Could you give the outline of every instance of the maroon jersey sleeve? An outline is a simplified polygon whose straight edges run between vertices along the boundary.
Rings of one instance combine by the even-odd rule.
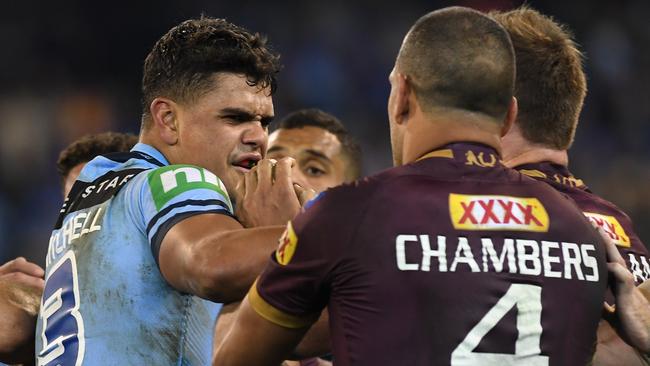
[[[345,249],[348,244],[356,226],[355,210],[344,205],[346,193],[343,186],[318,197],[311,207],[290,222],[280,240],[278,249],[272,254],[266,268],[249,293],[249,301],[254,309],[263,317],[279,325],[292,328],[302,327],[310,324],[318,318],[322,310],[327,304],[330,286],[335,268],[339,267],[345,256]]]

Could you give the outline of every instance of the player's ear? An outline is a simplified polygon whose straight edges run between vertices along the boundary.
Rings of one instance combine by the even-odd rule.
[[[396,82],[395,116],[396,116],[395,121],[399,124],[404,124],[408,119],[409,115],[411,111],[411,98],[414,97],[408,78],[403,74],[397,72],[395,76],[396,77],[395,84]]]
[[[516,97],[513,96],[510,103],[501,131],[501,137],[504,137],[510,130],[514,124],[516,120],[518,112],[518,103]]]
[[[173,101],[169,99],[161,97],[157,97],[151,103],[150,108],[150,112],[152,120],[152,124],[155,125],[159,135],[163,142],[169,145],[175,145],[178,141],[178,105]]]

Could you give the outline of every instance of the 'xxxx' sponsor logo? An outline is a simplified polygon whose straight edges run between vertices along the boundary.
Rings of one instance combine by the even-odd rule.
[[[466,230],[503,230],[547,232],[549,228],[549,219],[547,211],[537,198],[530,198],[490,195],[465,195],[452,193],[449,197],[449,204],[451,220],[455,229]]]
[[[630,240],[625,231],[619,222],[615,217],[588,212],[584,212],[584,215],[588,217],[590,221],[596,224],[603,229],[616,245],[627,247],[631,246]]]

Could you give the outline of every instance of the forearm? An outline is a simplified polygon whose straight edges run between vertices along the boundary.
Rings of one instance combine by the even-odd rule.
[[[327,309],[322,312],[320,317],[317,322],[313,324],[299,344],[293,352],[291,359],[298,360],[313,357],[322,356],[331,352],[331,344],[329,330],[329,314]]]
[[[645,354],[650,354],[650,303],[642,290],[635,288],[625,295],[625,304],[621,303],[617,300],[616,318],[610,322],[614,327],[619,335],[630,345]]]
[[[228,303],[242,300],[255,280],[261,273],[268,261],[269,257],[278,245],[278,240],[284,230],[282,226],[226,231],[215,236],[206,238],[193,248],[193,263],[189,264],[188,271],[191,275],[188,279],[188,286],[192,292],[204,298],[215,302]]]
[[[238,310],[235,323],[224,341],[216,351],[213,360],[213,365],[224,366],[275,366],[280,364],[291,352],[305,333],[307,328],[291,329],[282,327],[269,322],[256,314],[246,298]]]
[[[1,281],[0,287],[0,361],[7,363],[27,363],[32,361],[34,357],[34,337],[36,322],[36,316],[41,295],[39,291],[24,286],[18,285],[9,282]]]
[[[237,302],[229,304],[223,306],[216,321],[213,339],[213,352],[216,351],[224,340],[234,323],[237,315],[237,311],[240,305],[240,302]]]

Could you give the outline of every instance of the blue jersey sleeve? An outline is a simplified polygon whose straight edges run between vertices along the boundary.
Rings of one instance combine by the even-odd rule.
[[[139,194],[137,207],[134,219],[148,238],[154,257],[158,262],[158,255],[161,243],[165,235],[174,225],[182,220],[195,215],[209,213],[217,213],[234,217],[232,204],[224,185],[218,177],[206,169],[189,165],[172,165],[147,171],[134,179],[133,194]]]

